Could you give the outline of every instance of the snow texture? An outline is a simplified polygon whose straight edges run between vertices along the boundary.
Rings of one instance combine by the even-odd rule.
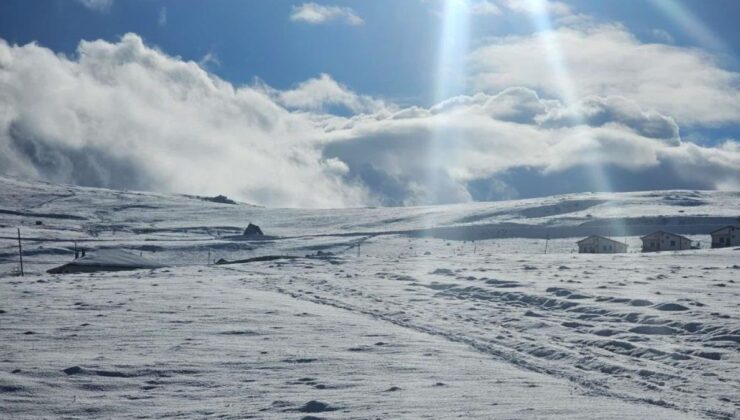
[[[204,201],[194,197],[73,187],[0,178],[0,401],[1,418],[84,417],[367,418],[471,417],[476,418],[732,418],[740,415],[740,255],[737,248],[709,249],[709,231],[739,221],[740,194],[731,192],[676,191],[611,194],[582,194],[527,200],[432,207],[319,210],[272,209]],[[167,267],[129,271],[49,275],[45,270],[72,261],[74,241],[92,257],[121,249]],[[638,237],[660,227],[702,242],[702,249],[640,254]],[[575,254],[576,241],[590,234],[602,234],[630,244],[628,254]],[[272,236],[253,241],[242,236],[245,220],[255,221]],[[21,226],[26,277],[18,277],[16,228]],[[240,263],[213,265],[217,258]]]

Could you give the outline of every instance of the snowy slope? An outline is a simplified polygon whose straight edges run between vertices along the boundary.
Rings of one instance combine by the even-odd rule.
[[[102,417],[145,416],[297,418],[308,415],[330,418],[474,417],[481,418],[730,418],[740,413],[740,250],[707,250],[710,230],[739,220],[740,193],[683,191],[572,195],[505,202],[426,207],[318,210],[268,209],[242,204],[219,204],[187,196],[83,188],[0,178],[0,399],[0,417]],[[162,269],[54,276],[44,270],[71,261],[74,242],[88,250],[123,249],[168,266]],[[704,249],[640,255],[638,235],[660,228],[684,234],[703,243]],[[613,235],[628,242],[631,253],[619,255],[574,255],[575,240],[592,232]],[[16,228],[22,228],[26,277],[14,277],[18,266]],[[207,265],[216,259],[241,260],[267,255],[293,258],[228,265]],[[249,222],[258,224],[270,238],[255,241],[238,236]]]

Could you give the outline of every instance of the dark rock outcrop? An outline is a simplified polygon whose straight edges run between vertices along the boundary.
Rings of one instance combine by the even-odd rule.
[[[264,234],[262,231],[259,226],[255,225],[256,224],[249,223],[248,227],[245,230],[243,234],[245,236],[264,236]]]

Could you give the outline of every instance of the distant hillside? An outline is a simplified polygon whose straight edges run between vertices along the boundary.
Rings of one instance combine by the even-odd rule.
[[[417,235],[427,234],[455,239],[479,239],[501,237],[570,237],[594,233],[618,235],[639,235],[660,227],[686,234],[704,233],[721,225],[738,222],[740,215],[740,192],[696,191],[659,191],[624,193],[583,193],[522,200],[420,207],[368,208],[319,210],[261,208],[243,204],[224,205],[225,201],[185,195],[124,191],[51,184],[0,177],[0,224],[4,236],[13,233],[6,229],[22,225],[78,236],[104,231],[114,231],[133,234],[189,231],[193,232],[221,230],[225,233],[239,234],[249,222],[259,223],[270,234],[286,236],[304,235],[406,233]]]

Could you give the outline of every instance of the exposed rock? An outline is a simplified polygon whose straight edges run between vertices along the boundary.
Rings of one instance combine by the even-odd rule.
[[[337,409],[333,407],[326,403],[314,400],[311,400],[301,407],[298,411],[306,413],[315,413],[329,411],[334,411]]]
[[[203,197],[203,200],[217,203],[228,204],[238,204],[233,200],[229,199],[227,196],[223,195],[218,195],[214,197]]]
[[[264,234],[262,231],[259,226],[255,225],[256,224],[249,223],[248,227],[245,230],[243,234],[245,236],[264,236]]]
[[[73,366],[65,369],[63,371],[65,374],[70,375],[78,374],[83,372],[83,370],[81,367],[77,366]]]

